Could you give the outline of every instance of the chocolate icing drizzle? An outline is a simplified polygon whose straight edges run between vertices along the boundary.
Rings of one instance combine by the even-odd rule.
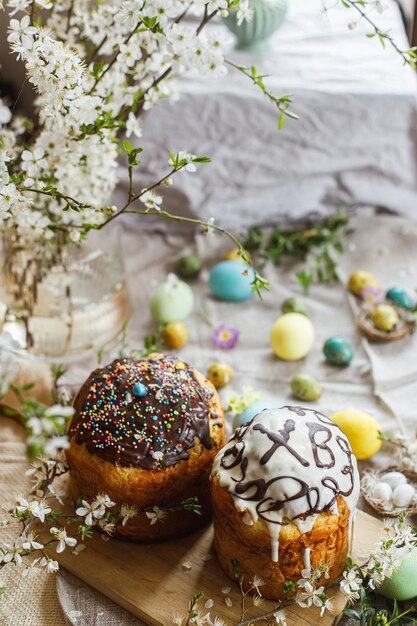
[[[210,413],[209,399],[214,394],[210,388],[205,388],[196,380],[191,366],[171,356],[162,356],[156,359],[142,360],[118,359],[108,366],[94,371],[87,380],[79,392],[74,403],[75,412],[69,430],[70,437],[74,437],[77,444],[85,443],[88,451],[106,460],[125,466],[141,467],[145,469],[163,469],[189,458],[188,451],[195,443],[196,436],[206,449],[212,449],[214,442],[210,435],[210,417],[219,417]],[[134,395],[138,384],[145,385],[144,395]]]
[[[282,524],[282,517],[275,514],[287,510],[287,517],[292,503],[304,499],[305,505],[289,519],[303,519],[334,508],[339,495],[347,498],[352,495],[357,501],[357,487],[355,477],[357,472],[356,463],[349,443],[337,425],[317,411],[298,407],[284,406],[279,409],[266,410],[254,417],[252,421],[238,428],[228,444],[217,455],[213,475],[220,474],[221,484],[231,483],[229,489],[234,496],[255,506],[257,515],[269,523]],[[289,463],[282,458],[278,460],[274,457],[282,447],[286,450],[300,467],[311,468],[311,484],[305,478],[305,472],[299,472],[303,477],[280,472]],[[289,418],[285,419],[283,427],[272,430],[263,423],[263,415],[276,414],[280,417],[287,411],[294,414],[299,418],[312,417],[308,421]],[[260,448],[258,440],[248,452],[247,448],[252,433],[263,433],[273,444],[263,453],[264,443]],[[292,434],[297,434],[305,451],[308,440],[313,464],[291,445]],[[272,465],[272,469],[266,467],[266,474],[270,479],[254,478],[253,462],[262,466]],[[323,501],[320,494],[326,489],[326,496]],[[323,473],[323,471],[334,469],[334,473]],[[325,440],[318,441],[319,434],[323,436]],[[250,466],[252,478],[247,477]],[[338,474],[344,479],[342,487]],[[275,465],[279,474],[274,475]],[[280,424],[282,417],[275,422]],[[265,472],[259,469],[258,475]]]

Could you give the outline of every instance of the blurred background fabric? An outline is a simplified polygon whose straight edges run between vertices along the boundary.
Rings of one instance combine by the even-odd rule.
[[[293,94],[292,110],[300,116],[299,121],[287,120],[282,131],[277,130],[277,111],[251,81],[230,68],[228,75],[220,79],[183,78],[178,83],[179,98],[176,102],[164,101],[145,115],[145,138],[138,141],[144,149],[142,157],[143,186],[158,179],[162,171],[168,171],[167,147],[174,152],[183,149],[199,155],[211,156],[213,163],[200,167],[198,176],[187,173],[178,174],[172,187],[165,192],[165,209],[206,219],[213,217],[222,225],[230,228],[273,223],[285,218],[300,218],[312,211],[328,214],[339,204],[358,206],[365,204],[414,217],[417,212],[416,156],[417,152],[416,78],[412,69],[403,65],[401,57],[388,44],[384,50],[378,40],[366,38],[371,28],[362,21],[358,23],[354,12],[341,6],[333,6],[324,13],[321,1],[290,0],[287,20],[273,38],[271,51],[266,53],[240,52],[233,50],[232,42],[227,56],[241,65],[256,65],[260,73],[270,75],[266,83],[272,94]],[[401,48],[409,48],[402,14],[396,0],[386,0],[383,13],[372,11],[372,17],[382,29],[390,32]],[[144,226],[144,222],[132,216],[129,223]],[[219,21],[211,28],[227,30]],[[127,182],[124,178],[120,192],[125,191]]]

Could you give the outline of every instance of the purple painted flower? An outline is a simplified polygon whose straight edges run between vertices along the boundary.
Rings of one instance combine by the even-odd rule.
[[[214,345],[218,348],[223,349],[230,349],[234,348],[238,340],[239,336],[239,331],[235,328],[229,328],[224,324],[220,324],[216,329],[212,337],[212,341]]]

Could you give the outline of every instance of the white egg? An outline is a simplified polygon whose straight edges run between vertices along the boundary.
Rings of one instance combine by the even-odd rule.
[[[392,496],[392,489],[390,485],[384,482],[380,481],[375,484],[372,489],[372,496],[376,502],[386,502],[391,500]]]
[[[393,490],[399,485],[401,484],[405,484],[407,481],[405,475],[400,472],[394,471],[390,472],[388,472],[384,474],[382,478],[384,482],[388,484]]]
[[[393,501],[396,506],[405,508],[409,506],[413,500],[415,496],[415,489],[410,484],[406,483],[407,484],[401,484],[396,487],[393,492]]]

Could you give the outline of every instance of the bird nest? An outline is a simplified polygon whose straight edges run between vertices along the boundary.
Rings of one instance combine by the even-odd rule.
[[[382,470],[374,471],[365,471],[361,480],[361,492],[366,502],[379,514],[386,517],[398,517],[402,514],[406,513],[409,517],[417,514],[417,473],[412,471],[394,466],[391,466]],[[407,482],[415,488],[415,495],[413,500],[408,507],[398,507],[392,503],[381,503],[372,496],[372,491],[375,484],[382,481],[385,474],[396,471],[401,473],[407,478]]]
[[[395,306],[390,302],[386,302],[397,311],[399,317],[399,321],[391,331],[385,331],[375,328],[370,317],[372,309],[368,304],[362,304],[356,317],[356,324],[360,331],[372,342],[390,342],[399,340],[409,335],[414,331],[416,321],[414,315],[405,309]]]

